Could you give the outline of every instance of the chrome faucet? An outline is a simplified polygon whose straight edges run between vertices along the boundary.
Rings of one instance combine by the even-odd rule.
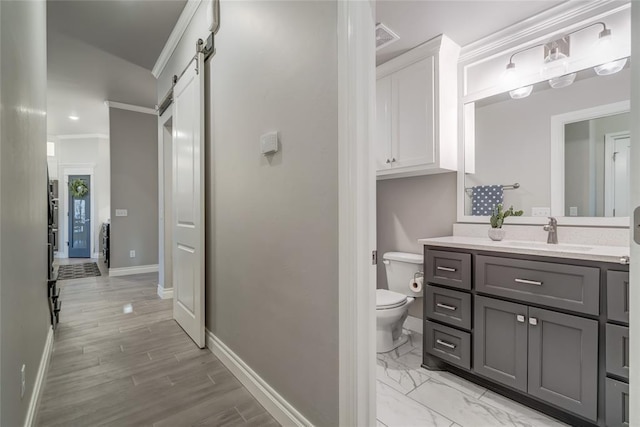
[[[556,218],[552,217],[549,217],[549,222],[548,224],[544,226],[544,230],[548,232],[548,236],[547,243],[550,244],[558,244],[557,229],[557,222]]]

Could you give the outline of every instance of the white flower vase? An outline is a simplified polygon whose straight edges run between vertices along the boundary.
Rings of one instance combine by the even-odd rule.
[[[505,230],[501,228],[489,228],[488,233],[489,238],[494,241],[502,241],[505,235]]]

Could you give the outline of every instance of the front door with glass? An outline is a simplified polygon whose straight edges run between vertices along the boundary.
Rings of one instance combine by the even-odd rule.
[[[90,199],[92,196],[90,192],[90,175],[69,175],[69,181],[68,192],[69,196],[68,227],[68,256],[71,258],[91,258],[91,204]],[[81,182],[85,184],[85,188],[77,185]]]

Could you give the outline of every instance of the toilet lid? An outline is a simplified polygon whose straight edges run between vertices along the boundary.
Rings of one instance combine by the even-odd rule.
[[[388,309],[398,307],[406,304],[407,296],[399,293],[383,289],[376,289],[376,309]]]

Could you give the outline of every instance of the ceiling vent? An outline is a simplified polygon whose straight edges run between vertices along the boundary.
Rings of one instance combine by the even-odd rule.
[[[398,40],[399,40],[399,36],[383,24],[379,22],[376,26],[376,50],[379,50],[389,45]]]

